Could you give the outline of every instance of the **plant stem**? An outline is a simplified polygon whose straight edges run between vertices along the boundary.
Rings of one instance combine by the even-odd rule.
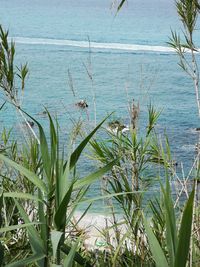
[[[200,105],[199,88],[199,74],[198,65],[197,65],[195,56],[194,52],[193,43],[193,38],[191,33],[190,36],[190,42],[192,45],[191,50],[192,62],[193,76],[193,80],[196,96],[197,105],[198,109],[198,114],[200,118]]]

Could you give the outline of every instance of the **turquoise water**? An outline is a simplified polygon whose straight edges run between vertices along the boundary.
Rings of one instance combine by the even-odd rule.
[[[1,21],[4,25],[8,26],[12,35],[20,37],[35,37],[59,39],[79,40],[80,41],[87,40],[88,35],[92,41],[101,42],[133,43],[144,44],[164,44],[167,36],[170,32],[170,26],[177,25],[177,21],[173,0],[155,0],[151,1],[141,0],[143,1],[135,0],[128,1],[128,5],[125,5],[122,11],[114,19],[115,11],[110,9],[111,4],[111,0],[79,0],[75,1],[69,0],[35,0],[31,1],[25,0],[1,0],[1,7],[0,9]]]
[[[89,112],[90,120],[93,120],[93,102],[92,91],[96,92],[97,115],[98,121],[109,112],[115,111],[115,116],[128,120],[126,87],[130,98],[140,101],[141,117],[141,126],[145,117],[147,104],[151,102],[159,109],[163,110],[158,123],[158,131],[162,132],[166,129],[171,143],[174,157],[178,162],[183,161],[188,168],[194,156],[194,146],[197,140],[197,136],[193,129],[200,126],[198,120],[194,92],[191,80],[177,66],[178,58],[167,46],[168,36],[170,36],[170,28],[181,30],[174,5],[174,0],[130,0],[116,17],[114,9],[110,9],[111,0],[79,0],[75,1],[53,0],[0,0],[0,23],[10,30],[10,36],[15,40],[17,55],[16,63],[28,62],[30,71],[26,87],[23,106],[28,112],[37,117],[45,124],[47,120],[39,115],[45,106],[58,115],[59,119],[64,126],[63,134],[67,133],[70,127],[68,122],[71,117],[77,112],[74,103],[80,99],[86,99],[89,105]],[[6,111],[0,115],[2,123],[9,124],[17,123],[16,118],[11,116]],[[70,70],[76,94],[75,99],[68,83],[68,70]],[[90,59],[93,77],[93,85],[84,66],[88,66]],[[196,40],[199,44],[199,32],[196,32]],[[90,40],[90,50],[88,39]]]

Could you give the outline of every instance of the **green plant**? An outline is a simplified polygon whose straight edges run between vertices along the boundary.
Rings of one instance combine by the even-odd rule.
[[[108,138],[100,141],[95,137],[96,131],[103,125],[103,120],[72,152],[72,148],[82,125],[80,121],[72,138],[71,145],[67,152],[60,146],[58,121],[52,119],[51,115],[46,111],[50,125],[48,135],[44,130],[41,124],[22,110],[19,95],[23,94],[28,71],[27,64],[18,68],[14,67],[15,46],[13,42],[8,43],[8,34],[0,25],[0,86],[9,102],[15,107],[25,121],[34,138],[30,140],[30,144],[24,146],[18,145],[17,141],[9,142],[10,131],[2,130],[2,144],[0,152],[1,168],[0,219],[0,266],[44,266],[110,266],[114,267],[127,266],[166,266],[174,267],[190,265],[199,263],[199,202],[193,197],[198,194],[199,166],[199,154],[196,158],[191,172],[186,179],[181,180],[175,171],[174,163],[171,159],[170,146],[167,138],[163,147],[154,130],[159,114],[150,104],[148,111],[148,122],[146,128],[142,130],[137,128],[139,106],[132,105],[130,133],[123,134],[122,130],[124,126],[118,120],[109,126],[118,128],[115,135],[113,132],[108,133]],[[193,35],[200,7],[197,0],[178,0],[177,9],[184,27],[184,43],[176,32],[172,32],[172,37],[169,43],[178,53],[180,60],[180,66],[193,78],[195,89],[198,109],[200,115],[199,88],[199,74],[196,59],[196,47],[193,41]],[[99,230],[107,246],[104,251],[93,251],[85,247],[83,231],[79,232],[75,238],[71,236],[71,229],[78,229],[78,222],[72,222],[72,218],[81,203],[88,203],[103,198],[110,208],[111,218],[107,219],[106,227]],[[92,158],[97,160],[101,164],[101,168],[85,177],[79,179],[76,171],[76,167],[83,150],[89,142],[93,150]],[[105,195],[92,199],[85,198],[90,184],[103,176],[102,188]],[[152,182],[156,183],[160,179],[161,197],[157,185],[155,192],[156,196],[155,201],[152,196],[148,205],[148,191],[152,190]],[[177,190],[177,199],[172,196],[171,185],[175,176],[176,182],[182,186]],[[31,118],[37,125],[39,129],[39,139],[26,118]],[[90,59],[88,66],[84,65],[92,85],[94,85]],[[191,176],[196,178],[194,190],[190,190],[188,181]],[[95,93],[93,89],[93,95],[95,124],[96,126],[96,108]],[[121,9],[126,0],[119,0],[117,11]],[[21,85],[21,92],[17,89],[16,82],[19,78]],[[90,203],[83,213],[82,217],[89,211]],[[185,208],[180,200],[184,193]],[[166,186],[161,185],[166,174]],[[87,103],[78,102],[86,109]],[[197,166],[197,172],[193,174],[194,166]],[[71,74],[68,72],[70,83],[72,82]],[[107,223],[111,219],[111,226]],[[72,84],[72,93],[75,95]]]
[[[194,85],[197,107],[198,111],[198,115],[200,118],[200,110],[199,73],[199,69],[197,57],[198,48],[197,47],[194,40],[195,32],[197,29],[197,24],[199,16],[200,9],[199,0],[176,0],[176,6],[177,12],[180,19],[183,27],[181,36],[176,31],[172,31],[171,37],[168,43],[170,46],[174,48],[179,57],[179,65],[188,76],[192,79]],[[192,246],[190,258],[190,265],[194,262],[199,262],[198,260],[200,248],[199,239],[199,223],[199,209],[198,188],[199,166],[199,148],[197,143],[197,155],[195,158],[193,166],[191,169],[191,171],[195,169],[197,174],[195,178],[195,195],[194,210],[193,231]],[[179,194],[179,198],[186,188],[186,195],[188,195],[187,189],[187,185],[191,177],[189,174],[182,184],[182,188]]]
[[[121,1],[116,0],[112,0],[112,5],[114,6],[116,2],[117,8],[117,12],[119,12],[122,7],[125,3],[126,2],[128,1],[126,0],[119,0]]]
[[[181,222],[177,221],[176,216],[177,211],[174,208],[173,201],[170,188],[170,184],[168,178],[166,178],[166,187],[165,189],[161,183],[161,185],[163,200],[163,211],[154,206],[151,205],[153,216],[153,227],[149,225],[149,223],[144,217],[144,223],[145,229],[147,233],[150,249],[152,253],[153,259],[155,260],[156,266],[161,267],[172,267],[187,266],[189,253],[190,249],[190,244],[192,232],[193,211],[194,205],[194,188],[192,191],[189,198],[186,202],[184,210],[181,214],[182,218]],[[158,226],[155,230],[155,221],[160,225],[164,238],[161,239],[156,236],[158,232]],[[156,229],[157,233],[153,234]]]
[[[149,252],[144,241],[145,237],[142,220],[142,212],[147,202],[145,195],[145,192],[149,190],[152,179],[156,175],[155,166],[163,166],[164,158],[164,152],[157,139],[154,129],[156,123],[159,116],[159,113],[150,105],[148,109],[148,121],[146,129],[141,131],[135,127],[125,134],[119,131],[115,134],[108,132],[109,138],[103,141],[95,140],[91,142],[93,150],[92,158],[94,158],[101,163],[105,164],[114,159],[118,156],[119,159],[116,164],[112,169],[111,173],[104,178],[108,185],[104,186],[104,192],[114,193],[114,201],[110,200],[108,204],[111,208],[111,213],[113,223],[113,227],[107,229],[108,232],[114,231],[115,241],[114,245],[111,241],[111,245],[114,246],[113,251],[113,266],[119,266],[116,264],[127,264],[127,266],[135,266],[140,263],[145,264],[149,261],[151,263]],[[166,158],[169,167],[171,164],[169,154]],[[124,253],[125,247],[123,242],[128,242],[126,253]],[[171,153],[170,152],[167,141],[166,146],[167,154]],[[117,219],[117,210],[121,215],[121,220]],[[120,231],[121,226],[125,230]],[[112,236],[107,239],[112,240],[113,233]],[[152,166],[154,166],[154,171],[152,170]],[[136,251],[133,253],[129,252],[131,251]],[[133,259],[130,260],[132,254]]]
[[[183,26],[183,39],[177,32],[173,31],[169,42],[168,43],[171,47],[175,49],[179,57],[179,65],[191,78],[193,80],[195,92],[198,111],[198,115],[200,116],[200,107],[199,84],[199,70],[198,65],[195,54],[198,50],[194,42],[194,34],[196,29],[196,25],[198,17],[200,10],[200,6],[198,0],[176,0],[176,6],[177,12],[179,16]]]
[[[30,124],[21,109],[20,95],[24,94],[25,85],[25,81],[28,73],[28,69],[27,64],[22,65],[19,67],[15,67],[15,61],[14,63],[15,55],[15,45],[13,41],[12,40],[9,44],[8,37],[9,32],[4,30],[2,26],[0,24],[0,88],[4,93],[8,102],[13,105],[25,122],[28,128],[36,140],[39,142],[39,140],[36,134],[30,125]],[[19,91],[17,85],[16,87],[17,79],[19,79],[21,83],[21,91]]]
[[[30,169],[23,166],[28,163],[17,163],[1,153],[0,158],[7,165],[13,168],[28,180],[34,186],[33,191],[21,192],[7,192],[4,187],[3,198],[11,198],[14,202],[14,206],[18,211],[24,223],[20,226],[9,226],[3,229],[7,231],[14,228],[18,229],[26,227],[32,252],[27,258],[17,262],[8,264],[5,266],[20,266],[36,262],[38,266],[48,266],[53,263],[56,266],[71,266],[73,258],[79,259],[79,264],[83,265],[86,264],[85,260],[75,252],[78,242],[69,250],[65,243],[66,239],[65,231],[73,215],[79,204],[85,195],[89,186],[106,172],[110,170],[115,163],[115,160],[111,162],[99,170],[79,180],[76,176],[75,168],[78,160],[83,150],[92,137],[104,122],[103,121],[87,136],[73,152],[68,154],[67,160],[64,160],[64,152],[60,153],[58,127],[57,128],[48,112],[50,127],[50,149],[47,142],[47,138],[41,125],[33,118],[32,118],[37,124],[39,128],[40,136],[39,144],[32,144],[33,151],[35,145],[39,147],[40,157],[40,167]],[[37,222],[35,227],[24,205],[28,203],[33,209],[33,219]],[[20,201],[17,199],[26,199],[26,201]],[[32,205],[28,201],[34,201]],[[64,256],[66,251],[68,255]]]

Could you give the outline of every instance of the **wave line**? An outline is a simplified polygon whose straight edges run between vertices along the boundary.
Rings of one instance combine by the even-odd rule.
[[[156,52],[173,53],[176,51],[172,48],[163,46],[142,45],[134,44],[111,43],[106,43],[92,42],[84,41],[64,40],[55,39],[39,38],[18,37],[13,37],[8,39],[11,41],[12,40],[16,43],[22,44],[39,45],[46,45],[63,46],[67,46],[85,48],[90,48],[104,50],[112,50],[133,51],[139,51]]]

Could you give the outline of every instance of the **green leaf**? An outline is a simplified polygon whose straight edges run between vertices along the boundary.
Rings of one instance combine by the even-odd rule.
[[[5,265],[8,267],[20,267],[27,266],[32,263],[37,262],[43,259],[46,256],[43,254],[35,254],[25,259],[15,262]]]
[[[60,175],[57,181],[56,186],[56,190],[58,194],[57,196],[58,202],[58,204],[60,204],[62,200],[69,188],[71,184],[71,181],[69,180],[70,170],[70,156],[69,159],[65,168],[64,172],[64,174],[61,170]],[[63,165],[61,167],[63,170]]]
[[[0,109],[1,111],[6,103],[6,101],[0,106]]]
[[[28,230],[28,227],[39,224],[41,223],[35,222],[31,222],[29,223],[21,224],[8,226],[6,227],[0,228],[0,233],[4,233],[9,231],[18,230],[23,228],[27,228]]]
[[[114,165],[119,161],[115,160],[109,163],[105,166],[97,171],[75,182],[74,187],[74,189],[80,188],[84,186],[88,186],[98,179],[98,178],[103,176],[106,172],[110,171]]]
[[[17,170],[22,174],[30,181],[42,191],[46,193],[47,193],[47,189],[45,183],[34,173],[20,165],[13,161],[9,159],[5,156],[2,154],[0,154],[0,160],[2,160],[9,165]]]
[[[34,226],[31,226],[27,227],[28,237],[29,235],[29,241],[31,246],[34,253],[39,255],[44,254],[45,254],[45,249],[44,244],[39,234]],[[21,216],[25,223],[30,223],[29,217],[28,216],[21,205],[20,205],[18,201],[14,199],[16,205],[21,215]]]
[[[122,7],[127,0],[122,0],[118,6],[117,11],[119,12]]]
[[[3,190],[0,189],[0,227],[1,227],[3,220],[1,210],[2,212],[3,204],[3,199],[4,193],[3,195]]]
[[[73,247],[71,249],[69,253],[64,259],[63,267],[72,267],[76,251],[79,242],[77,241]]]
[[[50,159],[48,146],[46,138],[44,131],[42,127],[38,121],[31,117],[36,123],[38,125],[40,136],[40,148],[42,157],[42,161],[45,172],[47,177],[48,183],[50,183],[51,173],[51,161]]]
[[[46,111],[47,113],[49,118],[50,126],[51,147],[51,164],[53,165],[55,162],[57,150],[58,140],[55,127],[53,121],[49,112],[48,111],[47,109]]]
[[[63,234],[62,232],[54,230],[52,230],[51,233],[51,240],[53,252],[53,256],[55,260],[56,259],[56,255],[58,247],[58,245]]]
[[[74,258],[74,262],[75,261],[82,266],[87,267],[92,267],[92,266],[89,262],[88,263],[86,259],[81,256],[78,252],[75,252]],[[72,248],[64,244],[61,248],[62,252],[68,255],[71,249]]]
[[[76,211],[78,206],[85,195],[88,189],[89,188],[82,188],[77,195],[75,200],[73,202],[70,207],[71,207],[70,212],[66,215],[68,215],[66,219],[66,227],[70,222],[71,220],[74,215],[75,211]]]
[[[30,118],[38,125],[40,136],[40,148],[42,156],[42,160],[44,168],[48,181],[49,185],[50,184],[51,172],[51,162],[49,152],[48,146],[45,134],[43,128],[39,122],[34,118],[24,111],[22,109],[23,113],[24,113]]]
[[[3,266],[4,256],[4,247],[0,241],[0,266]]]
[[[144,225],[147,235],[149,243],[150,249],[152,253],[153,258],[156,264],[156,267],[169,267],[169,266],[164,253],[158,241],[153,232],[146,219],[144,217]]]
[[[39,198],[38,197],[27,193],[11,192],[5,192],[4,195],[4,197],[15,198],[25,199],[38,201],[43,202],[43,200]]]
[[[92,132],[82,141],[71,155],[70,168],[70,169],[74,167],[76,164],[83,150],[92,137],[96,132],[102,125],[105,121],[110,115],[106,117]]]
[[[3,222],[2,214],[3,202],[3,192],[0,188],[0,229],[1,231],[1,227]],[[3,264],[4,256],[4,247],[0,241],[0,266],[4,265]]]
[[[43,223],[40,228],[41,230],[41,231],[40,235],[42,240],[43,240],[45,248],[45,251],[47,251],[48,247],[48,242],[47,238],[48,226],[47,219],[49,218],[47,218],[45,210],[46,210],[45,204],[42,202],[38,202],[38,217],[40,222],[44,222]],[[38,190],[38,194],[39,198],[42,198],[43,196],[40,190]]]
[[[193,212],[194,194],[195,190],[193,189],[186,204],[185,209],[184,209],[179,232],[179,239],[177,252],[176,254],[174,267],[185,267],[187,263],[188,256],[190,247],[190,241],[192,228]]]
[[[64,226],[65,228],[66,214],[68,205],[70,201],[71,196],[73,187],[73,184],[72,184],[67,192],[64,197],[57,209],[54,217],[54,220],[57,230],[63,230]]]
[[[116,261],[117,263],[117,257],[118,257],[120,252],[123,248],[123,246],[125,242],[125,241],[131,234],[130,230],[126,230],[128,231],[124,234],[123,235],[120,239],[120,243],[119,241],[117,248],[116,246],[115,252],[112,258],[112,262],[113,266],[117,266]]]
[[[128,192],[116,193],[110,194],[110,193],[103,196],[92,198],[85,199],[79,202],[79,204],[87,203],[91,203],[99,200],[103,200],[107,198],[113,198],[113,197],[126,195],[133,194],[141,194],[145,192],[143,191],[131,191],[133,192]],[[74,205],[73,203],[72,207]]]
[[[173,266],[175,258],[175,255],[177,247],[178,242],[177,235],[176,220],[175,213],[173,205],[173,202],[171,194],[170,185],[168,177],[166,177],[166,190],[161,183],[161,188],[163,193],[164,199],[165,214],[166,226],[166,234],[167,246],[169,253],[170,266]]]
[[[42,157],[42,161],[43,165],[48,181],[49,182],[50,182],[51,176],[51,161],[50,159],[48,146],[45,134],[43,129],[41,125],[37,122],[39,128],[40,136],[40,148]]]

